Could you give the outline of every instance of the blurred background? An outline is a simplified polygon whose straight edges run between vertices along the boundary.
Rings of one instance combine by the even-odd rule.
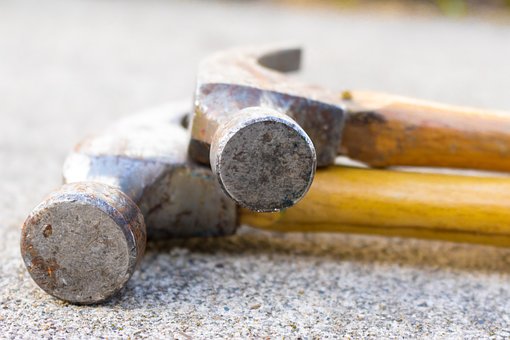
[[[209,338],[219,334],[232,337],[256,337],[276,335],[320,337],[342,335],[356,338],[419,337],[510,337],[509,250],[435,242],[341,235],[268,235],[259,232],[225,239],[167,244],[155,249],[153,245],[124,295],[105,307],[84,308],[59,304],[35,287],[29,278],[19,256],[19,228],[29,211],[61,183],[61,166],[66,155],[83,136],[101,130],[120,117],[173,100],[190,100],[194,87],[197,64],[210,53],[233,46],[293,41],[304,47],[304,67],[295,77],[336,90],[356,89],[376,90],[461,105],[510,110],[510,2],[506,0],[320,0],[224,1],[202,0],[0,0],[0,201],[0,335],[16,337],[56,336],[67,330],[90,336],[114,337],[194,335]]]
[[[338,8],[362,10],[369,10],[390,13],[406,12],[421,15],[426,15],[441,14],[455,17],[467,15],[485,15],[495,17],[502,15],[508,15],[508,8],[510,5],[510,1],[506,0],[404,0],[308,0],[297,0],[293,1],[285,0],[280,0],[285,3],[290,4],[334,6]]]

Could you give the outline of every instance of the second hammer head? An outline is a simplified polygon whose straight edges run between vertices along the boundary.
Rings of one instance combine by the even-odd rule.
[[[275,47],[234,49],[213,55],[202,62],[199,69],[194,111],[191,121],[191,137],[188,154],[195,160],[210,165],[225,192],[240,205],[256,211],[275,211],[292,206],[305,195],[313,179],[316,165],[333,164],[345,116],[344,108],[334,102],[335,95],[321,89],[292,80],[281,73],[299,69],[301,50],[296,48]]]

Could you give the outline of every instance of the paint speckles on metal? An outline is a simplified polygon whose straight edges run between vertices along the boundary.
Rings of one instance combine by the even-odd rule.
[[[274,211],[292,206],[306,194],[313,180],[316,166],[316,158],[315,149],[312,142],[305,132],[290,118],[275,111],[267,108],[254,107],[245,109],[217,130],[211,149],[211,166],[225,192],[232,198],[243,206],[255,211]]]
[[[145,227],[140,210],[127,196],[117,189],[100,183],[75,183],[65,185],[37,207],[26,220],[22,228],[21,247],[22,257],[33,280],[46,292],[56,297],[73,303],[84,304],[98,303],[107,299],[123,288],[133,273],[145,250],[146,236]]]

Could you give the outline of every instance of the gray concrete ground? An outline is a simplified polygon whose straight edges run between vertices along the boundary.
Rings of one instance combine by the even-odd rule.
[[[510,337],[510,250],[448,243],[342,235],[271,234],[244,228],[240,235],[231,238],[182,241],[166,241],[150,244],[147,256],[121,296],[104,305],[84,307],[68,305],[46,295],[32,283],[22,263],[18,248],[20,225],[31,208],[60,183],[60,166],[68,150],[82,137],[127,114],[191,94],[197,62],[211,51],[239,44],[295,40],[307,47],[303,78],[335,89],[356,88],[382,90],[449,102],[510,110],[510,27],[468,19],[457,21],[435,18],[365,16],[361,14],[278,7],[264,2],[160,1],[0,1],[0,7],[0,201],[0,336],[7,338],[87,338],[91,337],[126,338],[237,338],[252,337],[451,338]]]

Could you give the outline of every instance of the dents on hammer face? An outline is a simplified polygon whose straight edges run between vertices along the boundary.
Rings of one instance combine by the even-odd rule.
[[[46,239],[47,238],[52,235],[52,228],[51,224],[46,224],[45,226],[44,224],[43,231],[43,235]]]
[[[262,137],[262,141],[265,143],[270,143],[273,139],[273,138],[269,133],[265,133]],[[295,146],[298,144],[294,143]]]

